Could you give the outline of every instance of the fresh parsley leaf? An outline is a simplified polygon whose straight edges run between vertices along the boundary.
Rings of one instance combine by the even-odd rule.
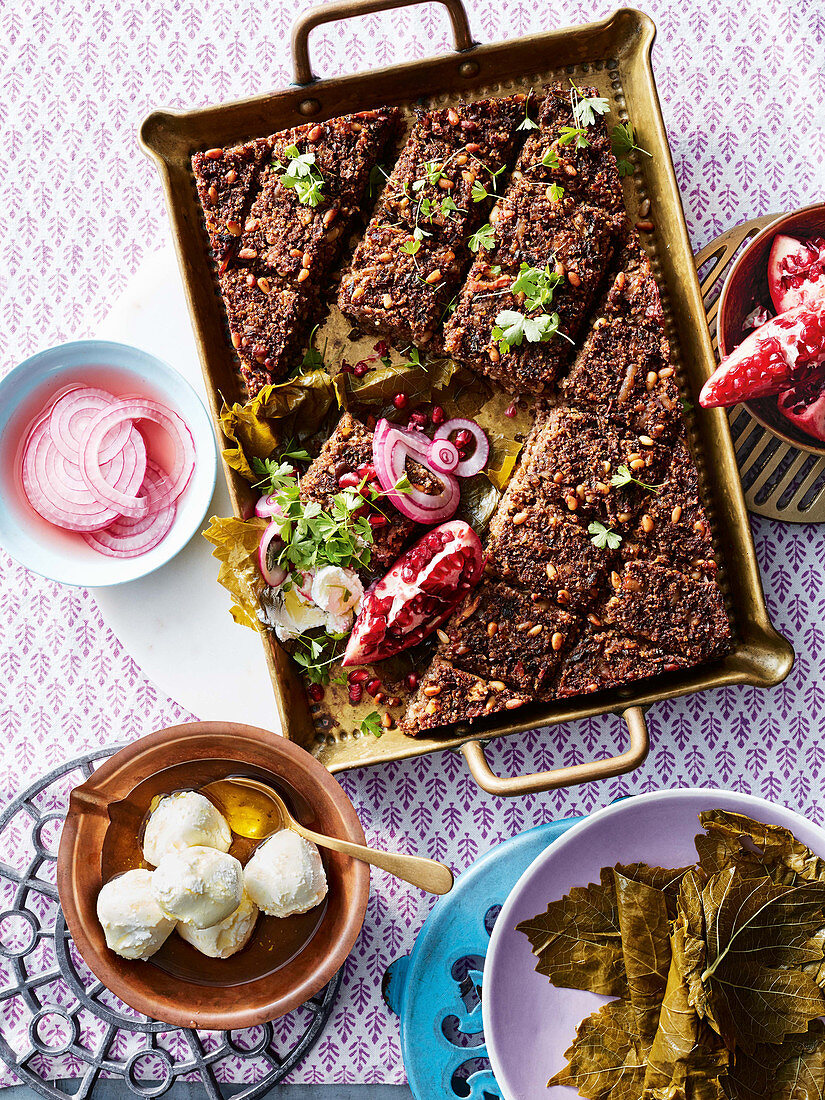
[[[374,711],[369,714],[361,721],[360,726],[361,732],[365,734],[371,734],[379,739],[383,734],[383,730],[379,713]]]
[[[636,140],[635,130],[631,122],[627,121],[616,125],[613,129],[611,135],[612,150],[617,160],[617,164],[620,176],[628,176],[633,174],[635,166],[629,158],[629,154],[633,152],[639,152],[647,156],[652,157],[650,153],[639,145]]]
[[[659,487],[645,483],[633,476],[628,466],[621,464],[611,479],[610,484],[615,487],[623,487],[633,482],[640,487],[654,494],[659,493]]]
[[[477,181],[472,184],[471,198],[474,203],[481,202],[488,198],[489,194],[487,187]]]
[[[588,527],[588,532],[591,536],[591,542],[599,549],[608,549],[615,550],[622,544],[622,536],[616,532],[597,521],[592,521]]]
[[[563,281],[563,276],[550,271],[549,264],[542,269],[532,267],[522,261],[519,274],[511,285],[511,289],[514,294],[525,293],[524,309],[528,313],[539,309],[543,309],[552,302],[554,292],[559,283]]]
[[[571,81],[572,90],[571,95],[574,120],[581,127],[587,127],[595,124],[595,116],[609,113],[610,109],[609,100],[603,97],[583,97],[581,90]]]
[[[415,238],[405,242],[404,244],[400,246],[400,251],[412,256],[414,256],[419,250],[421,246],[421,240]]]
[[[274,458],[262,459],[252,456],[251,461],[252,472],[260,479],[253,484],[253,488],[260,488],[264,496],[283,491],[289,488],[296,481],[294,467],[289,463]]]
[[[473,233],[468,240],[468,247],[473,253],[477,253],[481,249],[489,250],[493,248],[495,243],[495,231],[493,227],[490,223],[486,223]]]
[[[301,204],[315,207],[323,201],[323,192],[324,178],[315,166],[315,156],[314,152],[301,153],[295,144],[285,150],[288,160],[286,167],[280,161],[273,161],[273,167],[282,172],[281,183],[286,187],[295,191]]]
[[[556,183],[552,183],[549,189],[549,197],[552,202],[559,202],[564,194],[564,187]]]
[[[535,318],[528,317],[518,311],[510,310],[502,310],[496,317],[496,324],[492,331],[493,338],[498,341],[500,353],[505,354],[514,346],[520,346],[525,338],[530,343],[544,342],[557,333],[559,322],[558,314],[542,314]]]
[[[564,126],[560,128],[560,135],[557,140],[559,145],[566,146],[575,143],[575,149],[582,149],[589,146],[585,128],[581,127],[574,127]]]

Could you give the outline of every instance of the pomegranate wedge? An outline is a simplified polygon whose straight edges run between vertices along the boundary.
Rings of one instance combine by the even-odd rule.
[[[484,569],[484,557],[479,537],[465,521],[453,520],[433,529],[398,558],[386,576],[366,592],[342,661],[343,666],[371,663],[382,660],[418,643],[447,619],[466,592],[478,583]]]
[[[799,306],[772,319],[753,332],[729,355],[725,357],[716,371],[703,387],[698,400],[703,407],[727,406],[749,399],[782,393],[809,376],[825,362],[825,298],[815,303]]]
[[[768,261],[768,281],[771,298],[777,313],[783,313],[799,305],[810,304],[825,298],[825,237],[819,236],[803,239],[799,239],[783,234],[777,234],[772,243]]]

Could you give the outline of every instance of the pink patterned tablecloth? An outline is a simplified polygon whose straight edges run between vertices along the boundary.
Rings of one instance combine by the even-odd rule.
[[[289,82],[288,33],[302,0],[116,0],[79,4],[72,0],[0,0],[0,152],[4,197],[0,210],[0,370],[55,342],[92,333],[145,254],[167,240],[168,227],[156,175],[137,147],[136,126],[154,105],[184,107],[251,94]],[[725,689],[658,706],[649,715],[653,746],[647,764],[630,777],[552,794],[501,802],[478,791],[460,756],[449,753],[347,774],[341,781],[361,814],[368,841],[431,854],[461,870],[491,846],[536,823],[602,805],[621,794],[684,784],[719,784],[786,802],[816,821],[825,820],[825,752],[819,730],[825,713],[825,537],[817,527],[781,525],[756,518],[753,525],[772,620],[795,644],[798,662],[786,683],[768,694],[755,689]],[[825,186],[825,12],[819,0],[641,0],[660,28],[653,61],[689,225],[696,248],[734,222],[822,199]],[[73,756],[192,717],[154,687],[104,624],[90,594],[43,581],[0,554],[0,802],[4,803],[39,774]],[[384,1008],[379,985],[388,962],[409,949],[431,905],[428,897],[376,872],[365,929],[347,965],[342,993],[326,1032],[293,1079],[297,1081],[401,1082],[404,1078],[396,1021]],[[449,47],[446,14],[434,5],[327,27],[312,36],[316,71],[333,74],[441,52]],[[615,748],[616,721],[601,719],[500,741],[488,750],[494,768],[506,772],[570,763]],[[469,0],[474,37],[482,41],[510,38],[608,14],[613,3]],[[15,1025],[0,1004],[0,1029]]]

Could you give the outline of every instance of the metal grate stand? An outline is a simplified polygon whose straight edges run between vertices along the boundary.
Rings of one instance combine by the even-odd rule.
[[[0,1056],[20,1079],[51,1100],[65,1100],[66,1092],[59,1083],[71,1080],[71,1093],[82,1100],[94,1094],[97,1083],[112,1078],[138,1097],[159,1098],[178,1081],[195,1083],[209,1100],[253,1100],[284,1079],[295,1068],[318,1039],[331,1014],[342,978],[342,971],[307,1004],[275,1022],[244,1030],[203,1032],[170,1027],[134,1012],[112,995],[86,967],[67,930],[59,903],[56,882],[56,853],[70,791],[92,774],[96,765],[115,751],[114,747],[68,762],[19,795],[0,816]]]
[[[793,522],[824,522],[825,515],[825,460],[779,439],[753,418],[745,405],[737,405],[729,412],[730,424],[746,502],[750,511],[769,518]],[[717,351],[716,327],[718,300],[730,265],[747,242],[778,217],[769,215],[748,221],[727,231],[708,244],[695,258],[714,348]]]

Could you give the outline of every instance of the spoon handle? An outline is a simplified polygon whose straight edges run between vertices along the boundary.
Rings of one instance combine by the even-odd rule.
[[[316,833],[294,822],[293,827],[306,839],[318,845],[349,856],[378,867],[404,880],[421,889],[434,894],[446,894],[453,886],[453,874],[449,867],[432,859],[404,854],[375,850],[363,845]]]

